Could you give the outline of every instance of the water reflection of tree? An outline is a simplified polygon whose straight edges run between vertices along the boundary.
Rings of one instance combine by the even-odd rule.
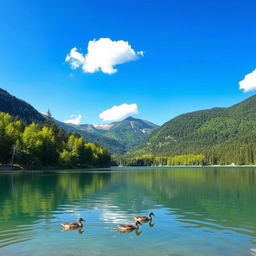
[[[110,173],[103,175],[99,173],[57,173],[51,172],[53,173],[34,173],[24,174],[2,175],[0,177],[0,219],[5,220],[17,217],[22,217],[26,218],[31,217],[35,217],[38,215],[50,215],[53,210],[57,208],[58,205],[74,200],[78,200],[103,189],[110,180]]]
[[[141,185],[157,202],[165,207],[170,209],[170,214],[178,214],[178,221],[188,222],[195,227],[208,226],[210,219],[214,220],[213,227],[216,223],[224,226],[237,227],[249,227],[254,230],[256,236],[256,221],[255,217],[256,213],[256,169],[221,169],[217,168],[213,169],[194,169],[175,169],[163,171],[156,170],[154,171],[139,171],[133,176],[134,182]],[[207,219],[207,223],[203,221]]]
[[[74,173],[37,172],[33,173],[29,173],[16,173],[0,176],[0,221],[1,238],[0,247],[4,247],[14,243],[26,241],[31,239],[35,236],[32,224],[36,222],[43,217],[46,221],[51,218],[55,211],[60,205],[67,204],[72,204],[72,200],[80,200],[101,190],[110,182],[110,173],[103,175],[99,173]]]
[[[168,214],[175,214],[178,222],[184,222],[187,226],[200,228],[205,227],[221,228],[226,227],[248,227],[256,233],[256,169],[204,169],[200,168],[184,169],[180,168],[168,170],[141,170],[124,173],[94,173],[50,172],[9,174],[0,176],[0,215],[0,229],[4,229],[4,223],[11,222],[6,229],[11,229],[22,222],[25,226],[42,216],[46,219],[50,218],[54,211],[60,206],[72,204],[77,201],[80,205],[86,198],[86,208],[95,206],[115,213],[117,218],[121,219],[126,216],[130,220],[132,216],[150,210],[157,204],[170,209]],[[246,232],[244,228],[237,232]],[[214,220],[211,227],[211,219]]]

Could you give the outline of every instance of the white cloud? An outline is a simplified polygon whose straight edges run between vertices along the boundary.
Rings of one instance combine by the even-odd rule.
[[[70,117],[71,119],[63,121],[66,123],[70,124],[79,125],[81,121],[82,117],[82,115],[80,114],[76,115],[71,115]]]
[[[144,55],[143,51],[139,51],[135,52],[132,48],[129,42],[121,40],[113,41],[109,38],[101,38],[98,40],[95,39],[91,41],[89,41],[87,49],[88,50],[87,54],[80,53],[76,47],[72,48],[69,53],[66,57],[65,61],[70,63],[71,67],[74,69],[80,68],[86,73],[94,73],[98,71],[102,71],[104,73],[109,74],[113,74],[117,72],[117,70],[114,66],[138,59],[139,57]]]
[[[256,69],[250,73],[246,75],[245,76],[243,80],[239,82],[240,87],[239,88],[245,92],[256,90]]]
[[[105,121],[118,121],[123,119],[129,116],[130,115],[137,114],[138,112],[138,108],[137,104],[133,103],[135,104],[123,104],[116,106],[111,107],[111,108],[106,110],[99,114],[99,117]]]

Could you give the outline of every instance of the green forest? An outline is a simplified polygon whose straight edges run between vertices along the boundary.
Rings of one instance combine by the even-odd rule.
[[[43,124],[34,123],[28,124],[6,113],[0,113],[0,164],[5,165],[17,165],[27,169],[48,167],[52,168],[56,167],[67,168],[102,167],[110,166],[111,160],[109,152],[102,147],[96,144],[86,142],[80,135],[76,134],[67,133],[60,129],[52,122],[50,118]]]
[[[241,140],[236,142],[237,143],[231,142],[223,143],[223,144],[200,150],[196,150],[197,153],[191,153],[179,155],[163,155],[151,154],[131,155],[113,156],[113,161],[116,165],[123,166],[174,166],[181,165],[185,166],[202,165],[256,165],[256,143]]]
[[[154,131],[149,138],[145,140],[143,144],[133,151],[132,150],[130,159],[136,159],[137,156],[142,156],[150,154],[154,156],[155,159],[162,158],[164,162],[169,161],[165,158],[180,156],[184,159],[183,165],[190,161],[191,155],[200,155],[204,156],[204,160],[199,161],[203,164],[208,165],[227,165],[231,164],[242,165],[256,165],[256,96],[253,96],[240,103],[227,108],[215,108],[207,110],[202,110],[181,115],[165,123],[158,129]]]
[[[145,155],[135,156],[115,156],[114,155],[113,160],[117,165],[122,166],[164,166],[185,165],[204,165],[206,164],[206,160],[204,155],[198,155],[190,154],[186,155],[168,156],[160,156],[149,154],[143,154]]]

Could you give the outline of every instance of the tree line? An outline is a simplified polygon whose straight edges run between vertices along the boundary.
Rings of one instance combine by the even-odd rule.
[[[164,166],[185,165],[202,165],[206,164],[206,160],[204,155],[198,154],[199,155],[191,154],[184,155],[170,156],[159,156],[151,154],[142,154],[144,155],[134,156],[113,156],[113,161],[116,165],[123,166]]]
[[[99,145],[86,142],[80,135],[76,134],[67,133],[60,129],[52,122],[50,118],[43,124],[34,123],[28,124],[18,119],[14,118],[9,114],[0,112],[0,164],[5,165],[9,165],[17,164],[27,169],[47,167],[77,168],[92,167],[105,167],[110,166],[111,160],[109,152]]]
[[[205,148],[190,150],[189,149],[187,153],[178,155],[171,155],[145,154],[132,155],[118,156],[114,156],[113,160],[116,165],[127,166],[169,166],[182,165],[186,166],[193,165],[256,165],[256,136],[254,131],[250,136],[243,137],[238,140],[232,140],[226,141],[216,145]]]

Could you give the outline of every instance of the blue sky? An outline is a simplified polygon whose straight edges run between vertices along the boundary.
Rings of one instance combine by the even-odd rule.
[[[69,119],[73,115],[82,115],[81,123],[102,123],[99,114],[115,105],[128,104],[137,104],[139,113],[133,116],[161,124],[182,113],[218,106],[229,106],[253,95],[254,91],[245,92],[239,89],[239,82],[256,68],[256,18],[256,1],[219,1],[173,0],[125,1],[82,0],[64,1],[28,1],[0,0],[0,86],[16,96],[27,101],[40,111],[46,112],[49,108],[55,118],[63,121]],[[89,41],[109,38],[113,41],[122,40],[128,43],[135,52],[143,51],[144,55],[135,60],[115,66],[118,71],[114,74],[106,74],[102,72],[86,73],[81,68],[73,69],[65,58],[75,46],[81,54],[86,54]]]

